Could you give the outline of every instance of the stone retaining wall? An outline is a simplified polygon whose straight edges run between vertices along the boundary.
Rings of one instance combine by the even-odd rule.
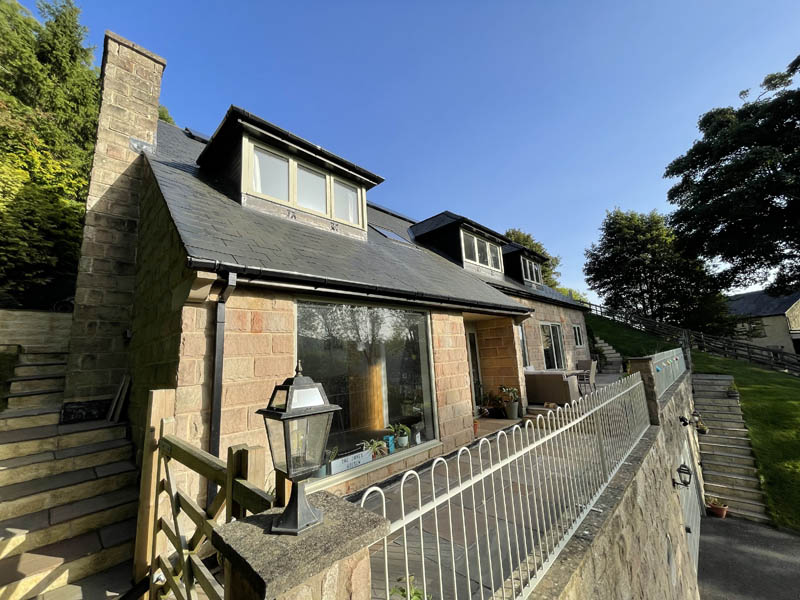
[[[689,544],[680,505],[680,495],[689,491],[675,489],[672,484],[681,450],[688,437],[692,448],[697,447],[693,428],[681,426],[678,416],[687,415],[692,411],[691,377],[688,371],[665,394],[666,399],[659,406],[661,425],[651,427],[615,476],[595,507],[603,512],[591,511],[531,596],[539,600],[558,598],[563,600],[608,599],[686,600],[699,599],[697,575],[689,553]],[[696,474],[697,464],[690,466]]]
[[[0,310],[0,345],[46,345],[66,349],[68,341],[72,319],[72,313],[61,313],[42,311],[18,310]]]

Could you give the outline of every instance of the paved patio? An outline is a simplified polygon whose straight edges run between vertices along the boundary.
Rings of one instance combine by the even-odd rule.
[[[800,600],[800,536],[775,529],[770,526],[739,519],[719,519],[707,517],[702,520],[700,539],[699,572],[700,597],[705,600]]]

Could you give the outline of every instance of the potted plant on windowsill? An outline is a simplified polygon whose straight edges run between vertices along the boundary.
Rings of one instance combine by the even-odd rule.
[[[409,446],[409,441],[411,430],[408,426],[400,423],[388,426],[389,431],[391,431],[394,437],[397,448],[405,448]]]
[[[516,387],[500,386],[500,391],[505,397],[504,407],[506,419],[514,419],[518,418],[519,408],[519,392]]]
[[[363,451],[371,451],[373,459],[388,455],[388,447],[385,441],[381,440],[371,439],[362,441],[360,444]]]
[[[724,504],[719,498],[712,496],[705,496],[706,507],[709,513],[717,517],[725,519],[728,509],[728,505]]]

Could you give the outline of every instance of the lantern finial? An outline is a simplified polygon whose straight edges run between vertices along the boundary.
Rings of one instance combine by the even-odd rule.
[[[295,372],[295,376],[302,376],[302,364],[300,360],[298,360],[297,363]]]

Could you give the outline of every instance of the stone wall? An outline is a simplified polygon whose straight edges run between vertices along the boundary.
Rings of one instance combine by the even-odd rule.
[[[192,276],[185,265],[186,259],[184,249],[161,194],[148,168],[143,185],[139,226],[139,241],[135,293],[133,304],[133,335],[130,344],[131,391],[128,412],[132,430],[132,438],[140,451],[143,438],[149,392],[155,389],[174,389],[177,384],[177,371],[181,338],[181,313],[183,302],[172,297],[182,281]],[[108,362],[105,353],[94,358],[83,356],[82,364],[92,369],[87,376],[91,380],[94,368],[113,368],[114,362]]]
[[[88,193],[82,246],[76,284],[75,310],[72,326],[65,393],[67,399],[113,394],[128,367],[128,344],[125,331],[131,328],[134,289],[139,201],[145,169],[140,151],[155,146],[161,78],[166,63],[162,58],[112,33],[106,33],[101,79],[102,88],[97,137]]]
[[[44,345],[61,349],[66,349],[69,337],[72,319],[72,313],[61,313],[42,311],[20,310],[0,310],[0,345]]]
[[[541,330],[540,323],[561,323],[564,346],[565,369],[572,369],[576,368],[576,360],[590,359],[590,354],[584,317],[584,311],[532,300],[525,298],[514,297],[515,301],[535,310],[523,323],[527,344],[527,351],[530,364],[535,370],[545,370]],[[574,325],[580,325],[583,335],[583,347],[576,347],[572,326]]]
[[[524,403],[526,397],[520,340],[511,317],[473,321],[476,331],[480,361],[481,381],[484,393],[490,393],[499,394],[500,385],[519,389],[521,399]]]
[[[697,576],[692,562],[680,504],[680,495],[689,491],[674,489],[672,482],[685,441],[689,438],[691,447],[696,449],[696,436],[692,427],[682,427],[677,416],[689,414],[692,410],[691,375],[687,372],[668,391],[660,409],[661,426],[651,427],[607,487],[595,506],[603,512],[591,511],[530,597],[542,600],[556,598],[564,600],[643,598],[650,600],[682,600],[699,599]],[[693,472],[700,471],[694,464]]]

